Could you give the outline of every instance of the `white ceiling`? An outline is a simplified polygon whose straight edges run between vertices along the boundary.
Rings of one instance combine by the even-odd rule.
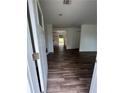
[[[61,27],[76,26],[80,26],[82,24],[96,24],[97,22],[97,0],[72,0],[72,3],[69,5],[65,5],[63,4],[63,0],[40,0],[40,4],[41,4],[44,17],[45,23],[48,24],[52,24],[56,27]],[[58,14],[63,14],[63,16],[59,16]]]

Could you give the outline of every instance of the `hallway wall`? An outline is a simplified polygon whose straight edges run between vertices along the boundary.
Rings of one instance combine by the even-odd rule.
[[[53,34],[53,45],[55,46],[59,46],[59,33],[56,31],[54,31]]]
[[[87,24],[81,26],[81,34],[80,43],[80,47],[79,51],[97,51],[97,25],[85,25]]]
[[[65,29],[67,30],[67,49],[74,49],[79,48],[80,38],[80,29],[78,28],[69,28]]]
[[[47,24],[46,27],[46,45],[48,52],[47,50],[48,53],[53,52],[54,52],[53,45],[53,28],[52,24]]]

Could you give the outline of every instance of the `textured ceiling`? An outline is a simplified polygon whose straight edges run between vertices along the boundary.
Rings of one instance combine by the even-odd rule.
[[[97,22],[97,0],[72,0],[72,1],[70,5],[65,5],[63,4],[63,0],[40,0],[40,4],[41,4],[44,17],[44,19],[46,24],[52,24],[56,27],[61,27],[76,26],[80,26],[82,24],[96,24]],[[62,13],[62,16],[59,16],[59,14],[61,15]]]

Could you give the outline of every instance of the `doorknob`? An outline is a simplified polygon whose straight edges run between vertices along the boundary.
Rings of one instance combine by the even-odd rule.
[[[39,59],[39,53],[34,53],[33,52],[32,57],[34,61],[38,59]]]

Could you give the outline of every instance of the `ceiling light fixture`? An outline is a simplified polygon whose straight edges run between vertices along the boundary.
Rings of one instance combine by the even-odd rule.
[[[60,14],[57,15],[62,16],[64,15],[60,13]]]
[[[71,0],[64,0],[63,3],[66,4],[71,4]]]

